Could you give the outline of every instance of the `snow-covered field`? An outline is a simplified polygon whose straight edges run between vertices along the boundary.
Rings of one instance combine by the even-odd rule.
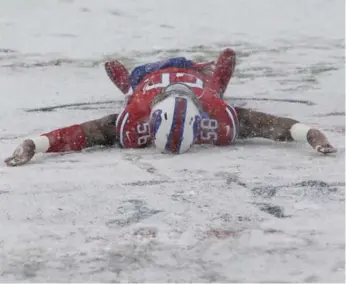
[[[97,149],[63,155],[37,155],[29,165],[17,168],[0,167],[0,281],[61,282],[71,281],[106,282],[132,281],[161,282],[185,281],[204,282],[344,282],[344,243],[345,133],[344,0],[338,0],[231,0],[172,1],[146,0],[98,0],[0,0],[0,158],[5,159],[25,137],[110,114],[119,110],[119,103],[62,108],[47,112],[27,112],[28,109],[71,103],[122,100],[122,96],[105,75],[102,63],[109,58],[121,59],[128,66],[177,55],[203,60],[215,58],[224,47],[233,47],[238,55],[238,65],[226,97],[285,99],[300,100],[304,103],[247,100],[235,102],[260,110],[294,118],[323,130],[339,150],[338,154],[327,157],[317,154],[307,145],[251,140],[226,148],[195,147],[190,153],[179,156],[158,155],[154,149],[137,150]]]

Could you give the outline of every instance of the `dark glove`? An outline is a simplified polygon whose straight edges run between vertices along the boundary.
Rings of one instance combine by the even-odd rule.
[[[6,165],[14,167],[15,166],[19,166],[25,164],[29,162],[35,154],[35,147],[36,149],[34,142],[31,140],[25,140],[22,144],[17,147],[11,157],[7,158],[5,161]]]

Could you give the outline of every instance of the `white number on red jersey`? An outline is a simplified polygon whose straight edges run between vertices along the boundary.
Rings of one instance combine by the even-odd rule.
[[[136,130],[138,135],[138,139],[137,142],[138,146],[142,146],[147,144],[150,140],[151,135],[150,134],[150,128],[149,123],[145,122],[143,123],[137,124]]]
[[[200,139],[203,141],[217,141],[218,137],[217,131],[218,129],[218,121],[214,119],[202,119],[200,123],[201,132],[200,133]]]
[[[173,83],[183,83],[188,86],[192,88],[196,88],[203,89],[203,81],[195,76],[191,74],[183,73],[162,73],[153,76],[147,79],[143,88],[144,91],[148,91],[152,89],[159,88],[164,88]]]

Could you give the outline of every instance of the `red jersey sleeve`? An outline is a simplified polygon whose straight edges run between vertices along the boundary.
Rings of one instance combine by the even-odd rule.
[[[79,125],[73,125],[68,127],[57,129],[53,131],[46,133],[42,134],[42,136],[46,136],[49,140],[49,147],[47,152],[58,152],[75,151],[79,151],[83,149],[87,146],[86,139],[85,135],[81,126]]]
[[[234,107],[225,103],[224,103],[223,107],[223,111],[220,111],[218,120],[219,119],[220,121],[224,121],[224,124],[221,124],[221,128],[219,130],[219,141],[218,141],[220,145],[225,145],[232,144],[235,140],[237,137],[239,133],[239,122],[238,117],[236,111]]]
[[[226,50],[222,51],[217,61],[213,75],[212,81],[215,85],[216,90],[221,94],[224,94],[225,91],[234,72],[236,63],[236,56],[235,52],[231,49],[224,49]]]
[[[201,130],[199,138],[200,143],[207,144],[224,145],[228,145],[234,142],[239,132],[239,122],[235,108],[229,105],[223,100],[219,98],[215,97],[207,102],[209,103],[204,104],[204,109],[209,117],[201,119]]]
[[[126,148],[141,148],[147,146],[150,141],[151,136],[149,124],[147,120],[148,115],[144,114],[140,111],[136,110],[132,105],[127,105],[120,113],[116,122],[116,134],[118,138],[121,147]]]

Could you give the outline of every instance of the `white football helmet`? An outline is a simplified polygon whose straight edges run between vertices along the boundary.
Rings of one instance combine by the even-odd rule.
[[[154,101],[152,107],[150,118],[150,122],[153,139],[153,145],[163,153],[173,153],[180,154],[188,151],[197,139],[200,125],[200,112],[201,108],[198,101],[193,92],[188,86],[181,83],[176,83],[167,87]]]

